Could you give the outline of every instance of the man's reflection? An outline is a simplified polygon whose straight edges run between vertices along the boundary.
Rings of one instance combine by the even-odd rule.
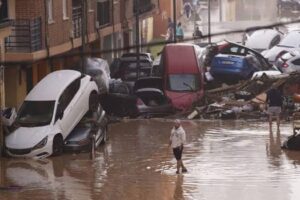
[[[183,182],[183,177],[185,176],[181,175],[177,175],[176,184],[176,186],[174,192],[174,199],[176,200],[180,200],[184,199],[183,192],[183,186],[182,188]]]
[[[270,161],[272,165],[279,167],[281,164],[280,156],[281,154],[281,136],[279,131],[275,132],[277,133],[269,132],[269,140],[266,145],[267,156],[271,157],[270,158],[269,161]]]

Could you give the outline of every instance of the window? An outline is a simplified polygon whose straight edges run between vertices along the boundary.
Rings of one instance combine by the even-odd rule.
[[[0,5],[1,3],[0,8],[0,24],[3,20],[4,21],[8,20],[8,5],[7,0],[0,0]]]
[[[79,78],[78,78],[69,85],[62,94],[59,99],[60,110],[61,109],[63,111],[67,108],[69,104],[72,100],[76,94],[80,87],[80,83],[81,79]]]
[[[295,65],[298,65],[299,67],[300,63],[300,59],[297,59],[291,62]]]
[[[62,0],[63,15],[63,19],[68,19],[68,7],[67,0]]]
[[[97,21],[99,26],[101,26],[106,25],[110,23],[110,1],[108,0],[97,0]]]
[[[52,23],[53,21],[53,0],[47,0],[47,11],[48,19],[48,23]]]
[[[89,11],[93,11],[94,10],[93,5],[93,0],[88,0],[87,3],[88,9]]]

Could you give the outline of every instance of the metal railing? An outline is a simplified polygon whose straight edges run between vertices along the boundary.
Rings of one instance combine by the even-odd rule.
[[[78,38],[81,37],[82,33],[82,7],[80,6],[76,7],[73,7],[72,10],[72,20],[73,32],[73,36],[74,38]]]
[[[21,19],[13,20],[11,21],[12,31],[11,35],[5,39],[5,46],[6,52],[20,52],[29,53],[37,51],[42,49],[42,28],[41,17],[32,20],[26,19]]]

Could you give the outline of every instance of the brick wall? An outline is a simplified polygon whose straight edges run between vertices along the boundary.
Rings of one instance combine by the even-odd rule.
[[[16,19],[33,19],[41,16],[44,11],[44,0],[16,0]]]
[[[53,18],[54,22],[48,25],[49,39],[49,43],[50,47],[59,45],[67,42],[70,41],[70,33],[72,29],[72,0],[68,0],[67,3],[68,7],[68,11],[67,13],[68,19],[63,19],[63,14],[62,1],[60,0],[53,0]]]

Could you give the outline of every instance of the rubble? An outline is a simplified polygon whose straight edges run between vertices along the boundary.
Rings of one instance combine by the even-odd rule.
[[[300,73],[295,72],[290,74],[281,74],[277,76],[273,76],[269,77],[265,75],[253,79],[240,82],[234,85],[223,85],[222,87],[209,90],[206,91],[204,97],[197,105],[194,109],[187,117],[189,119],[201,118],[208,119],[238,119],[247,119],[251,118],[255,119],[267,117],[265,110],[266,91],[268,91],[272,85],[289,85],[296,84],[300,83]]]

